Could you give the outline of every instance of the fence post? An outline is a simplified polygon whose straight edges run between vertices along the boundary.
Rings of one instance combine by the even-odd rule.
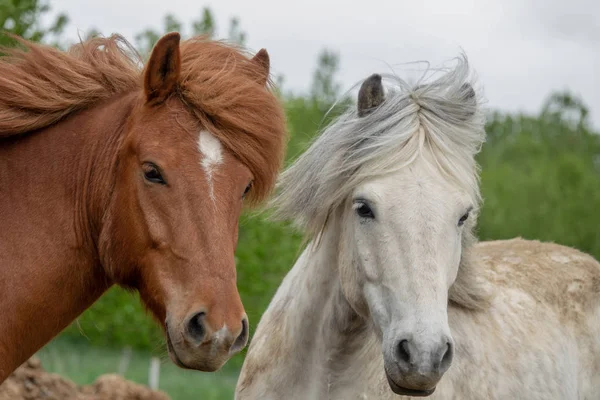
[[[149,374],[149,387],[153,390],[158,390],[159,384],[160,359],[156,357],[152,357],[151,360]]]
[[[124,376],[126,374],[131,357],[132,354],[132,350],[130,346],[126,346],[123,350],[122,356],[120,360],[117,372],[119,375]]]

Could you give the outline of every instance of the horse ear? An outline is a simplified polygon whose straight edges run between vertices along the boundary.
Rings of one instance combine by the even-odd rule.
[[[157,42],[148,61],[144,75],[144,88],[147,102],[153,104],[158,104],[166,100],[171,93],[175,90],[179,80],[181,65],[181,59],[179,46],[180,40],[180,34],[176,32],[172,32],[165,35]]]
[[[251,60],[256,64],[261,67],[262,71],[260,78],[260,83],[265,86],[269,78],[270,70],[270,58],[267,51],[263,48],[257,52],[255,56]]]
[[[378,74],[373,74],[363,82],[360,88],[358,96],[358,102],[357,106],[358,110],[358,116],[363,117],[371,113],[376,108],[382,104],[385,99],[384,90],[382,83],[382,77]]]

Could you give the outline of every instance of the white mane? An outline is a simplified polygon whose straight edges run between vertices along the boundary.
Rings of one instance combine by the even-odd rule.
[[[396,76],[382,75],[388,91],[384,102],[369,115],[359,119],[356,108],[351,108],[331,124],[294,163],[282,174],[278,183],[279,193],[273,201],[276,211],[275,216],[284,219],[294,219],[313,237],[322,230],[332,210],[343,202],[352,190],[365,179],[390,173],[409,164],[426,152],[430,153],[441,171],[472,195],[474,204],[478,204],[480,199],[478,173],[474,158],[485,139],[484,116],[480,109],[478,96],[469,100],[467,91],[473,86],[466,57],[460,57],[456,67],[430,83],[419,82],[413,86]]]
[[[394,75],[383,75],[387,90],[384,102],[370,114],[360,118],[354,106],[332,123],[312,144],[280,177],[278,184],[279,191],[273,202],[275,219],[294,219],[310,238],[317,238],[329,221],[334,210],[344,203],[355,187],[365,180],[393,172],[410,164],[419,157],[432,161],[433,166],[472,197],[472,203],[478,206],[481,202],[479,187],[479,173],[475,158],[485,140],[485,118],[480,106],[482,101],[476,90],[466,57],[458,57],[456,66],[430,82],[420,81],[413,85]],[[457,279],[450,291],[450,300],[467,308],[479,309],[487,306],[491,294],[480,284],[469,260],[469,248],[475,240],[472,231],[476,223],[478,211],[477,206],[466,223],[463,244],[463,258]]]

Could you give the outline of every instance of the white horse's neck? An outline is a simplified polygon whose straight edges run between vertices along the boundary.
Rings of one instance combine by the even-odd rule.
[[[340,385],[347,379],[340,380],[341,375],[354,382],[360,376],[350,377],[346,374],[360,357],[357,353],[364,352],[367,342],[374,337],[365,321],[354,312],[343,296],[339,282],[337,253],[340,233],[336,223],[330,225],[323,234],[320,245],[309,244],[282,283],[258,328],[255,336],[261,339],[251,342],[251,350],[238,386],[253,392],[248,394],[242,388],[239,398],[283,398],[304,399],[327,398],[327,393],[337,389],[331,384]],[[261,382],[254,381],[254,372],[259,373]],[[269,388],[268,395],[260,390],[263,386]]]

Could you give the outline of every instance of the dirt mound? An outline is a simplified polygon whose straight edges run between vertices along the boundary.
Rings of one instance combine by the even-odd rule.
[[[45,372],[38,358],[31,358],[13,373],[5,382],[0,385],[0,400],[125,400],[169,400],[168,396],[161,392],[153,391],[146,387],[126,380],[118,375],[109,374],[100,376],[91,386],[79,386],[59,375]]]

